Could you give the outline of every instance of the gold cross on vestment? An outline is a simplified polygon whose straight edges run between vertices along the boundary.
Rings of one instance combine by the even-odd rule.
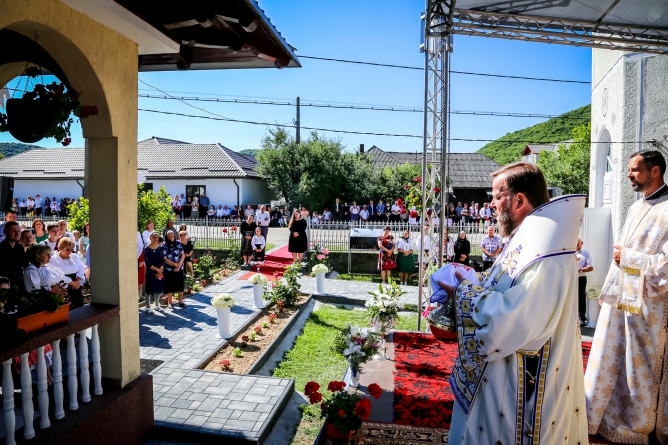
[[[518,248],[508,254],[504,259],[501,267],[504,273],[509,274],[514,270],[517,265],[516,259],[520,253],[520,249]]]

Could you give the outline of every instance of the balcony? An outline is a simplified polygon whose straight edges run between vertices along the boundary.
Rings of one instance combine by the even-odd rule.
[[[102,304],[92,304],[70,311],[68,322],[57,324],[24,336],[18,344],[4,344],[0,349],[0,361],[2,365],[2,388],[4,443],[10,445],[27,440],[32,444],[51,443],[118,443],[118,431],[125,433],[123,443],[137,443],[153,424],[152,389],[151,376],[143,375],[122,389],[105,380],[102,370],[100,343],[98,326],[119,316],[121,307]],[[45,351],[47,344],[52,348],[51,367],[52,384],[48,385]],[[35,370],[31,373],[29,361],[35,362],[35,354],[30,358],[31,350],[36,352]],[[15,365],[14,357],[20,357],[20,373]]]

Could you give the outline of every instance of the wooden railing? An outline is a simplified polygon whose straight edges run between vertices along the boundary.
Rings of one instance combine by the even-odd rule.
[[[87,330],[91,328],[91,352],[93,367],[93,395],[103,395],[98,324],[120,315],[120,307],[110,305],[90,304],[78,309],[70,311],[68,322],[54,325],[27,335],[12,344],[5,342],[0,348],[0,362],[3,368],[2,389],[4,415],[5,445],[14,445],[16,424],[14,396],[14,383],[12,374],[13,358],[20,357],[20,382],[23,418],[25,423],[23,437],[27,440],[35,436],[32,376],[28,359],[31,351],[35,350],[37,355],[36,372],[37,376],[38,406],[40,414],[39,429],[44,430],[51,426],[49,415],[49,400],[46,363],[44,349],[48,343],[53,349],[52,362],[53,395],[55,406],[55,419],[65,418],[62,362],[60,344],[61,340],[66,339],[67,345],[67,384],[69,396],[69,410],[73,411],[79,409],[79,397],[82,403],[91,402],[89,360]],[[77,360],[75,337],[79,334],[79,359]],[[80,368],[80,380],[77,379],[77,368]],[[79,383],[82,389],[80,398],[78,394]]]

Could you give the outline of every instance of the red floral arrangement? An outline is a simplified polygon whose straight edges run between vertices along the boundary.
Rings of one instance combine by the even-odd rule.
[[[363,421],[369,418],[371,411],[371,401],[367,398],[362,398],[357,394],[352,394],[346,391],[345,392],[346,384],[340,381],[331,381],[326,388],[332,393],[332,397],[324,400],[322,394],[319,392],[320,386],[317,382],[308,382],[303,393],[308,397],[311,404],[321,403],[321,417],[326,417],[329,424],[333,425],[340,434],[359,429]],[[379,385],[372,383],[367,388],[369,393],[373,398],[378,399],[383,392]]]
[[[409,214],[410,217],[413,218],[417,218],[418,216],[418,212],[413,210],[411,210]]]
[[[227,228],[223,228],[222,231],[223,233],[227,233],[228,231],[228,229]]]
[[[236,226],[232,226],[230,230],[235,231],[237,231],[237,227]]]

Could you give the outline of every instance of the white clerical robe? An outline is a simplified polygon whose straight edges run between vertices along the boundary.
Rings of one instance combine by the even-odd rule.
[[[665,353],[668,316],[668,284],[665,279],[668,272],[668,193],[656,199],[638,201],[631,206],[618,244],[623,246],[620,265],[612,264],[600,297],[602,305],[585,376],[585,386],[590,434],[598,434],[611,441],[627,444],[647,444],[649,435],[655,428],[660,444],[668,444],[668,366]]]
[[[464,280],[457,289],[455,299],[459,355],[449,381],[456,399],[449,439],[449,445],[470,444],[500,445],[557,444],[588,444],[580,337],[577,313],[577,268],[575,254],[580,221],[584,206],[584,196],[564,196],[540,207],[525,219],[516,231],[480,287]]]

